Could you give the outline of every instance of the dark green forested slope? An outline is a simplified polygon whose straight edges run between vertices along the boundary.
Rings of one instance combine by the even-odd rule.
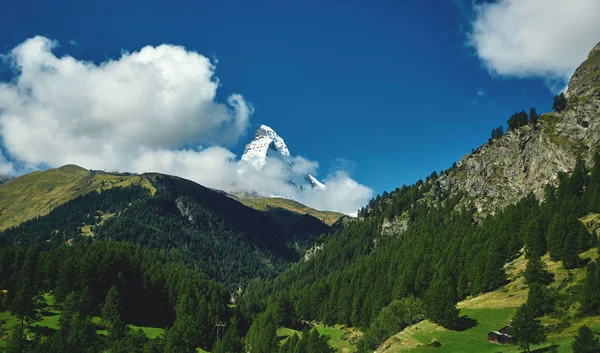
[[[420,195],[435,185],[435,175],[426,182],[403,188],[372,201],[368,211],[361,211],[363,220],[351,224],[326,239],[321,250],[308,261],[297,264],[269,283],[259,280],[251,282],[240,304],[240,309],[249,318],[263,311],[270,312],[279,325],[289,325],[299,320],[317,320],[328,324],[339,323],[361,327],[366,334],[359,346],[362,352],[372,351],[385,339],[409,324],[424,318],[450,328],[459,329],[466,324],[459,316],[455,305],[460,299],[492,290],[506,283],[505,264],[518,256],[524,247],[528,256],[541,256],[548,251],[552,260],[561,260],[565,269],[584,266],[578,254],[597,244],[597,237],[591,236],[578,219],[591,212],[600,213],[600,157],[596,156],[594,167],[589,171],[580,160],[571,176],[561,174],[558,188],[548,187],[541,205],[532,195],[484,220],[478,220],[473,209],[457,207],[461,194],[451,196],[439,194],[435,202],[419,202]],[[380,236],[380,225],[385,217],[393,218],[401,215],[410,221],[406,231],[395,236]],[[595,299],[594,310],[598,310],[600,301]],[[593,267],[590,273],[598,273]]]
[[[21,321],[10,334],[7,346],[9,352],[101,352],[108,348],[115,352],[194,352],[196,347],[211,347],[214,340],[214,323],[219,320],[226,320],[230,315],[227,308],[229,295],[223,286],[213,281],[199,271],[184,264],[168,260],[158,251],[126,243],[107,243],[98,241],[90,245],[84,244],[65,245],[44,251],[37,247],[7,247],[0,249],[0,287],[5,290],[1,309],[8,310]],[[39,333],[34,340],[25,338],[25,324],[39,320],[44,313],[40,300],[42,293],[53,293],[62,310],[58,330]],[[163,339],[150,341],[139,333],[129,332],[124,323],[131,323],[142,326],[169,327]],[[102,326],[107,330],[106,336],[96,334],[96,325],[92,323],[91,316],[102,316]]]
[[[58,246],[66,242],[90,242],[99,240],[132,242],[160,250],[174,259],[196,265],[213,278],[224,283],[231,289],[236,289],[251,277],[272,278],[289,264],[299,258],[298,247],[309,248],[320,234],[329,232],[330,228],[318,220],[308,215],[291,215],[287,227],[283,227],[267,214],[247,207],[219,193],[183,179],[157,174],[145,175],[157,189],[154,195],[142,186],[115,187],[81,196],[51,211],[48,215],[36,218],[0,233],[0,245],[38,245],[48,249]]]

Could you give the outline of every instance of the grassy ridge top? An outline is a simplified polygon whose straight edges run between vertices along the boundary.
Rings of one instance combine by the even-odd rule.
[[[328,211],[322,211],[311,208],[305,205],[293,200],[282,198],[249,198],[247,199],[239,198],[238,201],[245,205],[261,211],[265,211],[269,208],[281,208],[300,214],[308,214],[320,220],[330,226],[346,215],[338,212]]]
[[[153,194],[156,190],[146,177],[138,175],[124,175],[99,172],[92,172],[75,165],[67,165],[59,168],[34,172],[14,179],[3,185],[0,189],[0,230],[6,229],[33,218],[47,214],[53,209],[77,197],[102,188],[109,188],[117,186],[125,186],[133,184],[139,184],[149,189]]]

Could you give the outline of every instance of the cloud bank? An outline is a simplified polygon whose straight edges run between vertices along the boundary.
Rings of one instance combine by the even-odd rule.
[[[233,153],[226,148],[245,136],[253,109],[241,94],[232,94],[222,103],[215,99],[220,80],[215,76],[216,63],[204,56],[179,46],[165,44],[155,47],[147,46],[133,53],[123,52],[120,57],[97,64],[67,56],[57,57],[52,51],[59,43],[39,36],[27,40],[0,58],[3,64],[11,67],[15,73],[13,81],[0,83],[0,139],[3,148],[0,152],[0,173],[18,174],[15,165],[22,171],[73,164],[88,168],[140,172],[153,171],[182,176],[210,187],[230,191],[254,191],[267,195],[279,195],[296,199],[314,207],[352,213],[365,204],[372,194],[370,189],[357,183],[342,172],[334,172],[324,180],[332,185],[320,194],[310,191],[300,192],[285,182],[285,169],[275,163],[270,163],[260,171],[243,169]],[[295,172],[316,172],[319,163],[295,156],[293,166]]]
[[[600,22],[596,19],[600,11],[600,1],[594,0],[499,0],[475,5],[471,32],[469,36],[469,44],[473,46],[478,56],[493,74],[512,77],[539,77],[544,79],[551,89],[562,89],[581,62],[584,61],[592,47],[600,41]]]

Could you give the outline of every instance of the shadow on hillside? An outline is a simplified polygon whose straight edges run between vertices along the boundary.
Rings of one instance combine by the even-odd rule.
[[[30,325],[29,330],[37,335],[45,336],[47,337],[54,333],[57,330],[48,327],[42,326],[31,326]]]
[[[59,315],[58,313],[46,310],[44,310],[40,312],[41,315],[45,317],[48,316],[54,316]]]
[[[477,326],[478,323],[476,319],[470,318],[465,315],[466,316],[459,317],[453,329],[455,331],[461,332],[474,327]]]
[[[552,345],[550,346],[533,350],[531,350],[531,353],[539,353],[552,352],[556,352],[559,346],[560,345]]]

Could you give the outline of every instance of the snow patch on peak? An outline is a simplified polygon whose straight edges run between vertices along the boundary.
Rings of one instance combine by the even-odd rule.
[[[326,185],[322,183],[313,176],[310,174],[308,174],[307,177],[308,182],[309,182],[314,188],[322,190],[326,188]]]

